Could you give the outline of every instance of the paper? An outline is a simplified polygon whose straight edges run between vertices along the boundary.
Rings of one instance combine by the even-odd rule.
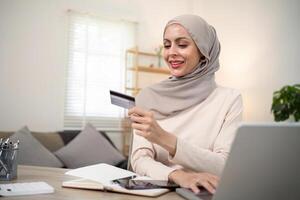
[[[123,178],[131,176],[136,176],[136,174],[130,171],[125,170],[114,166],[103,163],[100,164],[92,165],[75,169],[70,171],[66,172],[66,174],[83,178],[88,179],[99,182],[103,184],[111,184],[111,181],[117,179]]]
[[[87,179],[81,178],[79,179],[72,180],[66,181],[65,180],[62,184],[63,187],[75,188],[82,189],[99,190],[105,190],[104,185],[101,184],[101,183]]]

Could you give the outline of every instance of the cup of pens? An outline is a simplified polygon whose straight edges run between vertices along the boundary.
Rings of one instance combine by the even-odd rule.
[[[6,180],[8,181],[16,178],[17,176],[17,158],[19,142],[14,143],[8,139],[3,140],[1,137],[0,142],[0,180]]]

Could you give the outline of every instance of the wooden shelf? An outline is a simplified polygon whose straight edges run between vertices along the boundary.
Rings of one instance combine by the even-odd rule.
[[[160,67],[151,65],[151,68],[148,64],[157,62],[159,57],[155,52],[147,52],[139,51],[137,47],[126,49],[125,64],[126,62],[125,71],[126,69],[125,78],[125,92],[132,96],[136,96],[142,88],[144,78],[148,84],[152,84],[156,81],[154,77],[158,77],[161,81],[162,80],[170,75],[169,69],[166,67]],[[131,129],[131,121],[127,122],[125,118],[122,125],[123,143],[123,154],[127,156],[129,153],[131,141],[130,138],[132,130]],[[128,77],[133,80],[129,81],[128,82]]]
[[[142,89],[140,88],[135,88],[131,87],[127,87],[124,89],[132,91],[136,91],[137,90],[138,91]]]
[[[158,56],[154,53],[144,52],[138,51],[135,49],[129,49],[128,48],[127,53],[131,53],[140,55],[149,56]]]
[[[166,68],[150,67],[143,66],[139,66],[135,68],[133,67],[134,68],[129,68],[129,70],[133,71],[144,72],[155,73],[166,74],[170,74],[170,71]]]

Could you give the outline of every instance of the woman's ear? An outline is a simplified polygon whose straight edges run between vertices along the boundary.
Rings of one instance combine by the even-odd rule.
[[[199,62],[205,61],[205,56],[202,55],[200,58]]]

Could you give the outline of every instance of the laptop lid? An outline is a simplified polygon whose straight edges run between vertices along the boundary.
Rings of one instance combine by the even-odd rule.
[[[231,149],[231,152],[226,163],[221,179],[220,183],[213,198],[215,200],[252,200],[283,199],[287,200],[291,199],[300,199],[300,123],[269,123],[267,124],[243,124],[238,128],[236,137]]]

